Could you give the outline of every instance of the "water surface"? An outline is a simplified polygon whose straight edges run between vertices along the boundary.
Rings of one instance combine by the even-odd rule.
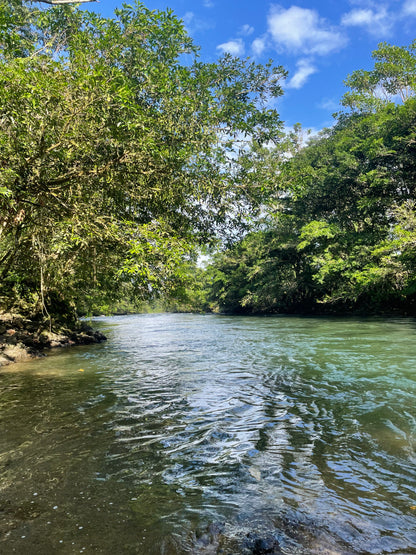
[[[278,317],[250,318],[169,314],[107,318],[94,322],[110,338],[105,344],[61,350],[41,359],[4,368],[0,374],[0,552],[41,555],[81,553],[132,554],[230,553],[343,554],[416,553],[416,326],[414,320]]]

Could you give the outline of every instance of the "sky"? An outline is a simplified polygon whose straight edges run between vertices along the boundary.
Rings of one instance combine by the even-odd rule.
[[[326,0],[304,1],[300,0],[273,2],[262,0],[144,0],[143,4],[149,9],[158,10],[172,9],[177,16],[183,20],[189,33],[200,48],[201,61],[212,62],[226,52],[262,63],[272,59],[276,65],[282,65],[290,74],[283,84],[284,96],[278,99],[275,106],[286,126],[290,127],[299,122],[304,127],[316,131],[334,124],[332,114],[340,109],[339,101],[347,89],[343,82],[350,73],[358,69],[372,69],[374,62],[370,55],[381,41],[407,47],[416,37],[416,0]],[[88,8],[101,13],[106,17],[111,16],[115,8],[121,5],[121,0],[102,0],[97,4],[88,4]]]

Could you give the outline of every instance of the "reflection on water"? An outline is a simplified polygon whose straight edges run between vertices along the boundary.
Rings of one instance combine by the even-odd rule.
[[[106,344],[63,350],[44,359],[1,369],[0,380],[0,552],[28,554],[81,553],[166,554],[197,553],[371,553],[416,553],[416,429],[415,324],[413,320],[343,319],[285,317],[255,318],[187,315],[144,315],[103,319],[97,323],[110,338]]]

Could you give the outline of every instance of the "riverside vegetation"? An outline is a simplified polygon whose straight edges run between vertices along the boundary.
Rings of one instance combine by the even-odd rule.
[[[237,229],[253,197],[248,187],[240,187],[242,166],[234,156],[241,136],[248,135],[260,144],[277,139],[282,125],[277,113],[267,108],[268,98],[282,94],[280,82],[284,69],[270,65],[262,66],[226,55],[215,64],[201,63],[197,48],[185,31],[183,23],[170,12],[149,11],[141,2],[116,10],[113,19],[68,6],[39,9],[19,0],[1,1],[0,40],[0,166],[0,304],[3,311],[16,312],[39,322],[38,328],[55,332],[76,327],[78,315],[129,296],[136,305],[156,296],[170,297],[182,289],[198,245],[210,242],[215,234]]]
[[[408,48],[382,44],[373,54],[375,62],[373,71],[356,71],[345,81],[351,90],[343,96],[342,103],[346,110],[337,114],[335,125],[302,145],[302,131],[298,127],[284,144],[274,149],[258,149],[247,154],[247,164],[259,186],[264,190],[264,217],[257,221],[257,228],[226,250],[215,255],[213,263],[207,272],[209,283],[207,298],[212,305],[231,312],[346,312],[357,311],[368,313],[397,311],[414,315],[416,310],[416,214],[415,210],[416,164],[416,40]]]
[[[182,22],[170,11],[150,11],[140,2],[117,9],[112,19],[66,5],[40,9],[19,0],[2,0],[0,26],[0,308],[3,313],[2,338],[25,343],[10,323],[17,313],[32,331],[30,341],[41,346],[40,336],[50,333],[75,341],[79,315],[113,311],[117,305],[136,312],[155,303],[169,310],[212,310],[238,313],[351,311],[374,312],[397,311],[416,314],[416,219],[415,206],[416,104],[416,42],[402,47],[382,43],[374,53],[374,70],[355,72],[346,79],[348,88],[333,127],[312,138],[298,126],[286,135],[277,111],[268,108],[270,98],[282,95],[285,69],[224,55],[217,63],[203,63]],[[196,263],[202,247],[211,255],[210,265],[202,270]],[[57,341],[51,334],[46,344]]]

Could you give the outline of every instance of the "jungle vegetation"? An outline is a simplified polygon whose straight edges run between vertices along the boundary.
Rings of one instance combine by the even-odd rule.
[[[280,82],[285,73],[283,68],[263,65],[225,55],[216,63],[201,63],[197,47],[186,33],[183,22],[170,11],[150,11],[140,2],[117,9],[111,19],[67,5],[39,9],[20,0],[0,0],[0,308],[32,314],[51,321],[64,318],[75,320],[78,312],[90,312],[94,307],[109,306],[128,297],[135,307],[162,294],[167,299],[181,291],[199,246],[211,243],[214,236],[235,235],[244,223],[246,212],[257,204],[249,189],[243,186],[238,152],[249,139],[261,144],[278,139],[282,123],[275,110],[267,109],[268,100],[283,93]]]
[[[416,40],[407,48],[382,43],[373,54],[374,68],[370,71],[356,70],[345,82],[349,90],[340,101],[344,109],[338,113],[333,127],[325,130],[302,146],[302,131],[298,126],[287,139],[286,150],[282,152],[282,143],[276,148],[259,149],[248,154],[246,166],[252,180],[265,190],[263,217],[257,220],[257,227],[229,248],[215,254],[206,274],[206,305],[216,310],[243,313],[286,312],[340,312],[387,313],[396,311],[415,315],[416,308]]]
[[[117,9],[111,19],[69,5],[38,8],[21,0],[0,0],[0,310],[17,311],[52,323],[74,322],[79,314],[158,305],[173,310],[210,310],[243,313],[341,311],[416,311],[416,174],[416,41],[406,48],[382,43],[374,53],[374,70],[355,72],[345,80],[348,88],[333,127],[306,141],[300,125],[286,135],[278,113],[268,107],[270,98],[283,95],[284,68],[225,55],[215,63],[203,63],[183,24],[171,11],[150,11],[140,2]],[[209,252],[211,263],[203,270],[196,265],[200,251]]]

